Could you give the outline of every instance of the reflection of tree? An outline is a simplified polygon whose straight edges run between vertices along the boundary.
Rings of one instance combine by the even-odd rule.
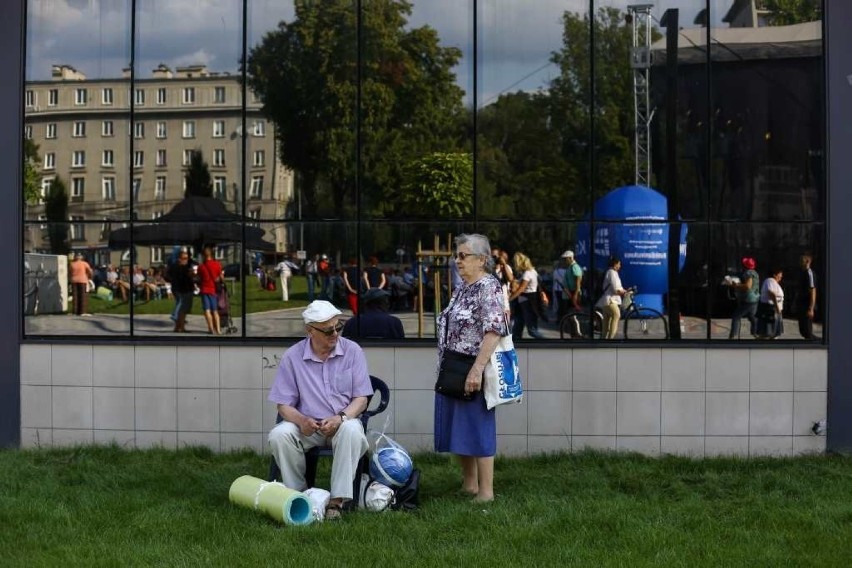
[[[589,16],[566,12],[563,18],[563,48],[553,55],[552,61],[559,66],[561,73],[553,82],[551,92],[555,123],[560,130],[563,154],[578,174],[581,188],[593,187],[596,196],[632,181],[634,172],[632,70],[629,64],[632,39],[630,27],[626,25],[622,12],[616,8],[602,7],[594,18],[594,90],[592,89],[589,50],[592,41]],[[592,137],[595,171],[590,171],[587,165],[589,158],[585,143]]]
[[[446,219],[463,217],[469,215],[472,209],[473,181],[473,163],[469,153],[444,153],[436,152],[410,163],[405,170],[405,179],[400,196],[400,205],[409,215],[428,218]]]
[[[816,21],[821,19],[821,0],[763,0],[759,3],[763,8],[771,12],[769,19],[772,25],[778,26],[785,25],[789,25],[812,21]]]
[[[50,249],[53,254],[67,254],[69,250],[68,239],[68,203],[69,199],[65,183],[61,178],[55,177],[45,197],[45,215],[48,222],[48,234]]]
[[[29,139],[24,139],[24,203],[36,204],[41,196],[40,191],[40,183],[38,145]]]
[[[282,162],[299,173],[303,194],[303,213],[308,218],[330,213],[341,219],[354,204],[356,176],[360,178],[363,202],[368,214],[383,214],[395,210],[387,192],[403,185],[402,166],[430,152],[460,150],[463,119],[462,92],[451,70],[461,56],[459,49],[441,47],[437,33],[430,27],[405,29],[412,4],[403,0],[365,0],[359,20],[350,0],[330,0],[323,2],[296,0],[294,21],[282,23],[251,50],[248,61],[248,83],[264,102],[264,111],[277,126]],[[356,123],[360,118],[360,147]]]
[[[578,216],[588,211],[588,192],[591,187],[599,194],[632,181],[634,168],[632,76],[630,65],[631,29],[625,25],[622,13],[615,8],[601,8],[594,19],[595,63],[594,99],[589,47],[591,40],[589,17],[567,12],[563,15],[563,47],[550,58],[560,68],[560,75],[552,81],[549,90],[533,94],[520,92],[501,96],[498,101],[479,111],[478,189],[483,213],[496,216],[511,215],[524,218]],[[590,139],[594,139],[594,172],[590,167]],[[506,210],[505,198],[511,198],[511,210]]]
[[[185,197],[191,196],[212,197],[213,191],[212,180],[208,165],[204,160],[200,150],[196,150],[191,153],[191,158],[190,163],[185,174]]]

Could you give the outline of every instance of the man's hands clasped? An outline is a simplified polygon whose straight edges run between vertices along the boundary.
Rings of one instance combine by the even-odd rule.
[[[309,417],[304,417],[300,425],[300,431],[305,436],[310,436],[319,431],[324,437],[332,437],[339,429],[343,421],[339,415],[334,415],[320,421]]]

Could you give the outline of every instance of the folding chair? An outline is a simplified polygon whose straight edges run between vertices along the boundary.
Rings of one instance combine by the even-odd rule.
[[[369,420],[372,416],[382,413],[387,408],[389,401],[389,388],[383,380],[371,375],[370,380],[374,392],[368,399],[367,409],[359,417],[366,433]],[[331,447],[315,447],[305,453],[306,465],[305,477],[308,487],[314,487],[316,480],[316,474],[319,457],[332,457],[333,455]],[[366,453],[359,462],[354,481],[354,497],[351,503],[356,504],[360,488],[361,474],[369,472],[369,461]],[[268,481],[281,481],[281,473],[273,455],[270,459]],[[380,402],[376,409],[370,409],[371,402],[378,393]],[[282,421],[282,417],[277,414],[276,425]]]

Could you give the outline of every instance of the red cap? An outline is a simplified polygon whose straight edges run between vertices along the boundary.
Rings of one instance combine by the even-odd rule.
[[[747,257],[743,257],[742,260],[742,264],[744,268],[748,270],[752,270],[755,268],[756,264],[755,260],[753,258]]]

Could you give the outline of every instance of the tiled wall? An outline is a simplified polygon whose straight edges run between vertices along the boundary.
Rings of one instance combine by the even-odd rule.
[[[825,450],[825,438],[811,434],[812,424],[826,416],[827,351],[819,349],[714,349],[608,348],[604,349],[520,349],[519,354],[526,395],[524,404],[498,409],[498,449],[501,454],[516,455],[587,447],[637,451],[651,456],[666,453],[689,455],[787,455]],[[21,347],[22,442],[25,447],[112,442],[133,447],[203,445],[219,451],[245,447],[265,452],[267,429],[274,423],[275,407],[265,399],[282,349],[260,347],[95,346],[26,344]],[[391,403],[386,414],[370,423],[379,429],[389,415],[388,432],[411,451],[431,449],[435,351],[431,348],[367,348],[370,373],[384,379],[391,388]]]

